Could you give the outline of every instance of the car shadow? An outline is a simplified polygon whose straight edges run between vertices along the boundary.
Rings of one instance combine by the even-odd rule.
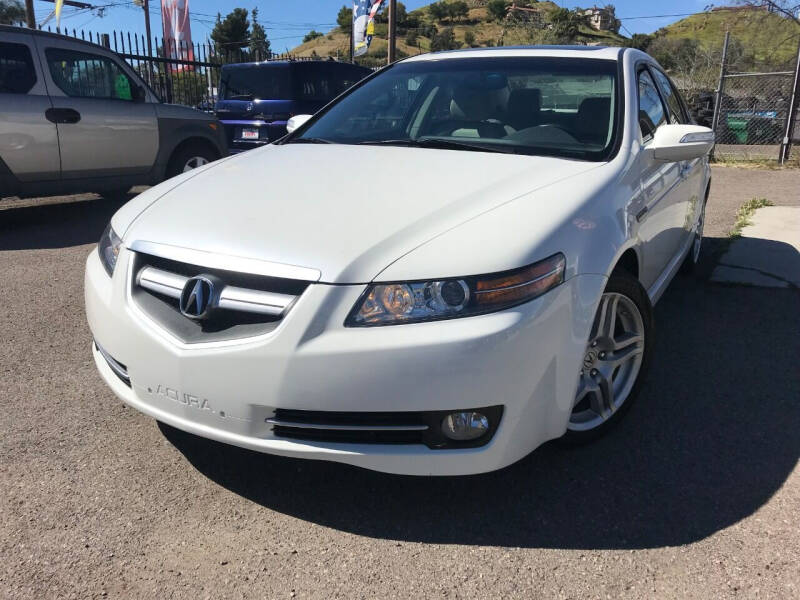
[[[93,194],[46,199],[18,207],[13,205],[9,206],[10,201],[0,200],[0,251],[19,250],[64,248],[97,242],[113,214],[121,207],[123,203],[137,195],[131,192],[125,199],[108,199]]]
[[[160,424],[164,436],[203,474],[233,492],[273,510],[349,533],[401,541],[579,549],[632,549],[684,544],[700,540],[752,514],[780,488],[800,458],[800,371],[796,368],[800,349],[797,291],[724,286],[678,277],[656,308],[656,345],[652,368],[639,400],[615,430],[594,444],[571,449],[551,442],[503,471],[470,477],[424,478],[386,475],[337,464],[269,456],[209,441]]]

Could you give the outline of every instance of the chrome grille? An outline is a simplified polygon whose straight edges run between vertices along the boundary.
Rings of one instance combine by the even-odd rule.
[[[267,333],[275,328],[311,282],[238,272],[188,263],[139,252],[135,254],[132,272],[131,290],[133,300],[139,308],[160,325],[182,341],[192,343],[238,339]],[[187,283],[191,278],[200,276],[213,277],[219,284],[213,312],[205,320],[193,320],[183,315],[180,310],[180,298]]]

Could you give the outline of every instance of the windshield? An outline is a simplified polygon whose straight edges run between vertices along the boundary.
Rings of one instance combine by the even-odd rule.
[[[309,141],[349,144],[370,144],[439,147],[457,150],[479,150],[557,156],[590,160],[606,160],[615,144],[618,96],[617,63],[609,60],[530,57],[488,57],[402,62],[375,76],[321,114],[287,143]]]
[[[223,68],[220,81],[219,98],[223,100],[253,100],[257,99],[280,100],[291,100],[291,93],[289,65],[284,64],[276,65],[245,65]]]

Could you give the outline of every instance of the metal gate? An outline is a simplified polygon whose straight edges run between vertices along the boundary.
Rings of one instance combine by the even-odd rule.
[[[745,73],[728,73],[726,63],[728,40],[727,36],[715,105],[713,122],[716,133],[716,146],[714,151],[716,158],[741,160],[760,159],[776,159],[782,162],[787,159],[795,135],[800,135],[800,131],[795,126],[798,102],[798,70],[800,66],[800,49],[798,53],[798,62],[792,71]]]
[[[299,60],[311,59],[287,54],[276,54],[255,49],[218,49],[212,43],[174,46],[165,48],[165,41],[156,37],[148,43],[146,36],[114,31],[109,34],[103,34],[74,30],[61,30],[57,28],[56,33],[95,43],[114,51],[132,67],[164,102],[186,105],[209,111],[213,110],[221,65],[225,64],[260,61]],[[175,57],[191,57],[190,60]]]

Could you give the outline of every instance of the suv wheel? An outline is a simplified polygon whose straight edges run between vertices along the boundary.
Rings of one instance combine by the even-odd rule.
[[[181,149],[174,154],[170,161],[167,171],[167,179],[182,173],[187,172],[212,162],[218,158],[210,149],[200,145],[193,145]]]

